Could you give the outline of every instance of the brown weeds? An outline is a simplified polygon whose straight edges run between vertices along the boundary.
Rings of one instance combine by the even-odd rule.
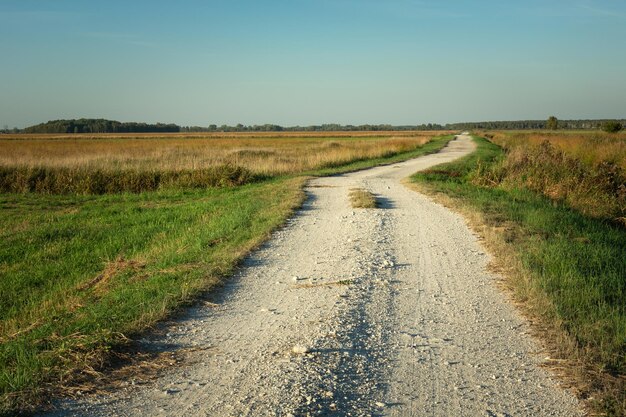
[[[486,134],[491,141],[507,149],[512,149],[518,147],[536,147],[547,141],[555,148],[576,159],[588,166],[593,166],[607,161],[616,164],[626,171],[626,132],[615,134],[610,134],[599,131],[582,132],[578,131],[536,132],[537,131],[519,132],[494,131]]]
[[[345,279],[343,280],[342,280],[326,282],[306,283],[294,285],[294,288],[309,288],[328,287],[343,286],[352,284],[352,279]]]
[[[350,190],[349,196],[351,204],[353,208],[374,208],[378,207],[377,201],[375,196],[370,192],[364,189],[356,188]]]
[[[474,182],[487,186],[502,185],[509,188],[522,187],[541,193],[553,200],[562,202],[588,216],[599,218],[606,218],[625,225],[626,209],[626,137],[604,137],[598,134],[584,136],[563,134],[542,135],[527,133],[510,133],[494,132],[491,140],[507,149],[506,159],[489,170],[479,167],[474,176]]]
[[[120,256],[112,262],[107,263],[102,273],[101,273],[89,281],[82,284],[78,287],[78,290],[83,291],[89,289],[93,289],[97,291],[106,286],[109,281],[116,276],[130,270],[135,271],[139,271],[145,267],[146,263],[138,260],[127,260],[122,256]]]

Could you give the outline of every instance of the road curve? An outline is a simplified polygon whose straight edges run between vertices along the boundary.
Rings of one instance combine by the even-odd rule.
[[[401,180],[414,172],[466,155],[475,148],[469,136],[460,135],[439,153],[408,161],[349,174],[312,180],[306,189],[308,197],[302,209],[262,247],[247,258],[242,268],[208,304],[202,303],[142,341],[147,349],[188,351],[186,362],[152,382],[128,381],[127,387],[105,396],[61,402],[51,416],[373,416],[583,416],[576,399],[556,383],[540,366],[538,347],[528,335],[526,324],[495,286],[496,277],[486,270],[489,257],[460,216],[401,185]],[[382,206],[378,209],[351,209],[347,194],[352,187],[362,187],[376,194]]]

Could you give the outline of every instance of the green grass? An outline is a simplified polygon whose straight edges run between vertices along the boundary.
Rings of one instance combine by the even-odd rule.
[[[107,352],[144,330],[202,292],[213,288],[229,275],[239,260],[281,224],[302,201],[304,176],[285,176],[234,187],[201,189],[187,188],[168,188],[157,191],[95,195],[28,193],[0,193],[0,365],[0,414],[32,409],[40,404],[43,394],[62,384],[71,384],[75,375],[106,357]],[[363,160],[306,173],[310,175],[328,175],[404,160],[440,149],[453,137],[438,137],[417,150],[370,160]]]
[[[484,139],[476,138],[478,149],[474,154],[450,164],[441,165],[423,173],[417,174],[411,178],[433,193],[444,193],[462,205],[482,214],[482,219],[491,227],[501,227],[506,234],[503,238],[523,269],[530,293],[518,294],[524,297],[534,296],[547,299],[550,308],[532,311],[548,322],[557,323],[564,329],[577,348],[577,353],[596,369],[618,378],[626,373],[626,264],[626,230],[612,223],[589,217],[574,209],[523,188],[487,187],[482,175],[489,172],[489,166],[500,161],[505,156],[500,148]],[[614,388],[597,388],[604,391],[602,410],[617,415],[624,412],[623,379]]]
[[[150,193],[82,197],[0,194],[0,207],[3,214],[0,218],[0,310],[2,343],[0,347],[0,410],[11,410],[35,400],[42,384],[67,378],[68,372],[87,365],[113,345],[124,340],[122,334],[129,335],[144,329],[199,292],[217,285],[232,269],[240,257],[256,245],[278,226],[301,201],[301,178],[297,178],[231,188],[196,191],[173,191]]]

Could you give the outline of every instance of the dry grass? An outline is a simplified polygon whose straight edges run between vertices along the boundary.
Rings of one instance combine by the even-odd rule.
[[[350,190],[349,196],[351,204],[353,208],[377,208],[377,201],[375,196],[370,192],[364,189],[356,188]]]
[[[124,192],[138,193],[148,191],[154,191],[166,188],[203,188],[236,186],[253,182],[263,176],[253,174],[249,170],[233,165],[216,165],[204,168],[180,170],[162,170],[154,169],[150,170],[128,169],[113,170],[104,168],[76,167],[0,167],[0,192],[19,193],[35,192],[45,194],[106,194]]]
[[[424,134],[444,135],[453,133],[455,131],[423,131],[418,131],[296,131],[274,132],[186,132],[164,133],[91,133],[69,134],[0,134],[0,138],[12,140],[37,139],[95,139],[112,138],[135,139],[158,138],[208,138],[212,139],[227,138],[235,138],[239,139],[246,138],[317,138],[340,137],[344,138],[359,137],[365,138],[370,137],[405,137],[420,136]]]
[[[392,154],[411,150],[424,144],[439,132],[352,132],[324,133],[320,132],[290,133],[283,134],[248,134],[194,135],[186,134],[129,136],[111,135],[78,135],[74,136],[36,135],[9,137],[0,135],[0,167],[59,168],[75,168],[108,171],[179,171],[194,170],[223,165],[238,166],[260,175],[279,175],[337,166],[351,161],[388,156]]]
[[[540,193],[557,202],[563,202],[588,216],[611,219],[624,225],[626,224],[626,134],[612,134],[595,132],[554,132],[550,133],[526,132],[492,132],[485,134],[493,142],[504,148],[507,152],[506,158],[487,171],[479,170],[475,180],[484,185],[493,185],[500,184],[510,188],[523,187]]]
[[[118,258],[111,262],[106,263],[104,270],[90,281],[85,282],[78,286],[78,290],[83,291],[90,289],[93,289],[98,292],[102,292],[109,281],[117,275],[130,270],[136,272],[142,269],[146,266],[146,262],[134,260],[127,260],[122,256],[118,256]]]
[[[326,282],[309,283],[297,284],[292,287],[297,288],[308,288],[329,287],[333,287],[340,286],[351,285],[353,280],[351,279],[344,279],[342,280]]]
[[[556,148],[577,159],[589,166],[594,166],[604,162],[612,162],[626,170],[626,132],[614,134],[598,131],[583,132],[575,131],[539,132],[540,131],[520,132],[493,131],[495,132],[482,132],[479,136],[486,136],[493,142],[507,149],[511,149],[528,146],[537,147],[546,141]]]
[[[86,136],[20,136],[21,139],[0,139],[0,192],[17,193],[69,194],[92,195],[126,192],[136,193],[171,188],[179,189],[236,186],[270,177],[333,170],[346,165],[414,151],[432,139],[433,132],[407,132],[375,136],[364,136],[359,132],[352,132],[352,137],[346,134],[330,137],[317,134],[309,136],[278,135],[257,137],[238,135],[227,137],[200,136],[194,137],[172,135],[156,137],[152,135],[146,137],[101,135],[94,138]]]

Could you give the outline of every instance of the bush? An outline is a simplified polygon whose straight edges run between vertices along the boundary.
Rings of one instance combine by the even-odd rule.
[[[602,124],[602,130],[609,133],[616,133],[622,130],[623,129],[623,125],[619,122],[615,121],[608,121]]]

